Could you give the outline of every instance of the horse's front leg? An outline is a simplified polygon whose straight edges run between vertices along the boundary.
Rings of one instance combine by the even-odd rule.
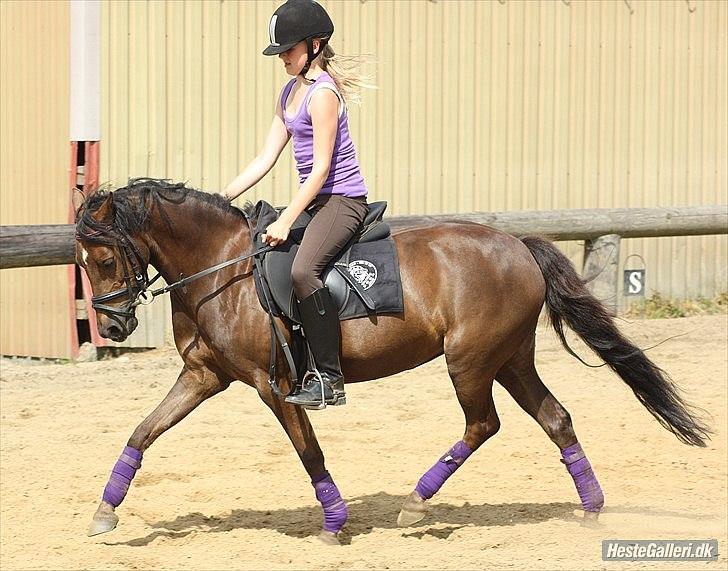
[[[185,366],[171,390],[154,410],[135,430],[113,469],[108,482],[104,490],[102,500],[94,515],[88,531],[89,536],[111,531],[117,524],[118,518],[114,510],[123,501],[131,482],[140,466],[143,453],[158,437],[185,417],[201,403],[208,398],[227,388],[230,381],[221,377],[209,369],[203,367],[192,369]]]
[[[325,468],[324,457],[310,422],[304,409],[284,402],[282,398],[277,397],[273,392],[264,373],[254,382],[260,397],[273,412],[281,424],[296,450],[310,478],[315,491],[316,497],[322,505],[324,514],[324,522],[322,530],[318,537],[327,544],[340,544],[337,535],[344,525],[348,517],[347,506],[331,476]]]

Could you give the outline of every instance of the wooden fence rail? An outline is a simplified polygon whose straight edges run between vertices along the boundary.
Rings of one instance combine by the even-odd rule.
[[[60,224],[56,225],[0,226],[0,269],[23,267],[70,264],[74,263],[74,226],[70,224]]]
[[[388,217],[388,221],[393,230],[458,221],[468,221],[495,227],[513,235],[541,234],[556,240],[585,240],[583,273],[586,278],[593,278],[592,287],[596,295],[616,309],[619,250],[620,240],[625,238],[728,234],[728,205],[690,207],[529,211]],[[74,263],[74,226],[69,225],[0,226],[0,269]]]
[[[690,207],[556,210],[548,211],[523,211],[420,216],[400,216],[387,219],[393,228],[464,220],[495,227],[513,235],[522,236],[530,234],[548,235],[552,240],[590,240],[602,236],[614,234],[627,238],[722,234],[728,233],[728,205]]]
[[[410,227],[437,224],[445,222],[467,221],[488,225],[518,236],[533,234],[545,235],[554,240],[593,240],[602,236],[617,235],[622,238],[728,234],[728,205],[712,206],[657,208],[559,210],[547,211],[524,211],[387,217],[387,221],[394,230]],[[74,263],[74,229],[72,224],[59,225],[0,226],[0,269]]]

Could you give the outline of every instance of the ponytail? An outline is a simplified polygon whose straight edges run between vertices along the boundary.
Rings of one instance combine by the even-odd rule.
[[[331,76],[346,103],[361,104],[361,89],[378,89],[373,83],[372,75],[361,73],[360,69],[363,64],[376,63],[372,56],[353,56],[337,55],[328,42],[319,57],[321,68]]]

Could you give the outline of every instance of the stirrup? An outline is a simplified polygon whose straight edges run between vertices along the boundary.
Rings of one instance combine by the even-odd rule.
[[[319,371],[314,368],[306,373],[302,381],[302,388],[285,399],[286,402],[311,410],[321,410],[325,409],[327,405],[336,406],[346,404],[346,397],[345,393],[336,391],[332,386],[328,385]],[[306,387],[310,387],[312,383],[317,383],[320,391],[321,399],[319,402],[312,401],[309,403],[296,402],[301,392],[305,391]],[[331,395],[327,401],[326,394],[327,387]]]
[[[316,380],[309,380],[309,382],[318,382],[320,386],[321,394],[321,402],[316,405],[299,405],[303,408],[310,410],[321,410],[325,409],[327,405],[325,397],[325,387],[323,377],[319,371],[314,367],[313,370],[307,372],[304,376],[304,386],[306,381],[310,377],[314,377]]]

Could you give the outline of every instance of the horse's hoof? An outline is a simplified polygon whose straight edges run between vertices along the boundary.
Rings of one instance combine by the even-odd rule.
[[[340,545],[340,542],[338,538],[336,533],[330,532],[331,531],[322,530],[318,536],[318,539],[325,544],[330,545]]]
[[[598,518],[600,512],[585,511],[582,519],[580,523],[582,527],[591,528],[595,529],[603,527],[601,523],[599,523]]]
[[[398,516],[397,523],[399,527],[408,527],[422,520],[425,516],[427,512],[427,506],[424,499],[422,499],[416,491],[413,491],[404,503]]]
[[[119,521],[119,517],[112,511],[97,511],[94,515],[93,519],[88,529],[87,534],[89,537],[108,532],[114,529]]]

